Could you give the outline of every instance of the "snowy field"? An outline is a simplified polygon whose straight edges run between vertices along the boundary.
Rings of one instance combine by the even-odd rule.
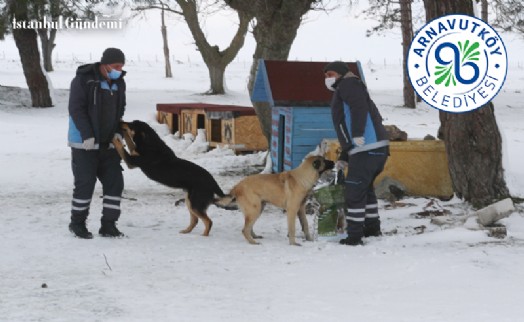
[[[209,238],[200,236],[204,226],[199,225],[188,236],[177,233],[189,223],[187,208],[174,204],[183,197],[182,191],[169,189],[149,180],[138,170],[124,170],[125,190],[119,227],[128,237],[121,239],[96,238],[89,240],[75,239],[68,230],[73,179],[70,168],[70,149],[66,146],[68,86],[80,61],[60,61],[50,75],[55,91],[55,108],[29,109],[30,101],[19,61],[0,58],[0,170],[1,235],[0,258],[0,321],[7,321],[322,321],[476,321],[524,321],[522,298],[524,283],[524,218],[522,207],[501,222],[507,226],[508,237],[501,240],[488,237],[485,231],[471,229],[475,223],[438,226],[412,215],[426,208],[431,199],[411,198],[401,200],[405,207],[394,208],[386,201],[379,202],[385,236],[367,239],[363,247],[340,246],[334,239],[302,243],[302,247],[288,246],[285,215],[277,208],[267,207],[254,229],[264,237],[260,246],[249,245],[241,234],[244,216],[238,211],[227,211],[211,206],[209,212],[214,224]],[[155,103],[200,102],[249,105],[249,98],[245,89],[250,62],[235,62],[226,71],[228,94],[219,98],[199,95],[208,89],[207,71],[201,63],[174,64],[174,79],[163,79],[161,63],[130,61],[126,66],[128,87],[126,120],[138,119],[150,122],[178,155],[207,168],[226,192],[246,174],[258,171],[264,166],[264,153],[236,156],[228,149],[204,153],[192,149],[189,142],[175,140],[164,127],[154,122]],[[504,89],[495,100],[496,117],[503,136],[506,179],[512,195],[524,197],[524,122],[523,94],[524,74],[523,66],[511,65]],[[364,70],[371,93],[388,124],[396,124],[412,138],[421,138],[428,134],[436,135],[439,120],[437,111],[422,104],[415,110],[401,109],[401,66],[364,62]],[[98,232],[101,206],[101,188],[98,183],[87,227],[94,233]],[[452,213],[452,218],[471,213],[469,206],[457,198],[438,204]]]

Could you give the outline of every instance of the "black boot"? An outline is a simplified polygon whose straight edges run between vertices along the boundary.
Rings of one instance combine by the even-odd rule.
[[[380,221],[377,217],[376,219],[371,219],[369,220],[367,219],[364,224],[364,228],[363,231],[364,237],[377,237],[382,235],[381,229],[380,226]]]
[[[352,246],[363,245],[362,239],[363,235],[363,222],[356,221],[352,220],[347,220],[347,233],[348,237],[345,238],[340,240],[339,243],[343,245],[348,245]]]
[[[377,237],[382,236],[382,233],[380,227],[376,228],[369,228],[365,227],[364,230],[364,237]]]
[[[76,237],[84,239],[92,239],[93,237],[92,233],[87,230],[85,221],[82,221],[78,222],[72,221],[69,225],[69,229]]]
[[[125,235],[117,229],[115,221],[104,221],[100,222],[102,223],[99,233],[102,237],[124,237]]]
[[[339,243],[343,245],[356,246],[363,245],[361,238],[353,238],[347,237],[345,238],[340,240]]]

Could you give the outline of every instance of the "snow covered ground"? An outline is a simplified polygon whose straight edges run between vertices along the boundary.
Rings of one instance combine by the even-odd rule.
[[[70,150],[66,145],[68,85],[79,62],[63,61],[56,64],[56,71],[50,74],[55,90],[55,108],[31,109],[24,78],[18,60],[0,59],[0,85],[9,87],[0,87],[0,219],[0,321],[372,321],[524,321],[522,294],[524,287],[524,217],[522,207],[501,222],[507,226],[508,237],[502,240],[488,237],[485,231],[469,230],[473,223],[439,226],[432,224],[428,218],[418,219],[413,214],[424,209],[431,200],[420,198],[402,199],[403,207],[393,207],[386,201],[379,202],[385,236],[367,239],[364,247],[347,247],[329,239],[302,243],[302,247],[288,246],[285,217],[280,210],[268,206],[256,226],[256,231],[265,237],[260,246],[249,245],[240,233],[243,223],[242,213],[210,207],[209,212],[214,224],[210,237],[200,237],[203,227],[199,224],[189,236],[177,233],[189,223],[186,206],[174,204],[183,197],[182,191],[169,189],[149,180],[138,170],[124,170],[126,185],[119,228],[129,237],[121,239],[107,239],[96,236],[93,240],[76,239],[68,231],[73,178],[70,169]],[[155,102],[206,102],[236,104],[250,104],[245,88],[250,62],[236,62],[227,69],[228,95],[217,97],[199,95],[208,89],[207,72],[203,64],[177,64],[173,66],[174,79],[163,79],[161,63],[131,61],[126,65],[128,89],[126,120],[139,119],[150,122],[177,154],[208,169],[226,192],[246,174],[258,171],[264,164],[264,153],[236,157],[230,150],[216,150],[205,153],[191,152],[187,142],[173,140],[164,126],[154,124]],[[371,93],[388,124],[396,124],[413,138],[437,134],[438,112],[422,104],[415,110],[401,109],[401,66],[365,63],[364,70]],[[524,172],[521,161],[524,157],[522,88],[524,72],[521,66],[513,65],[510,69],[506,85],[495,101],[497,119],[504,138],[506,179],[513,195],[524,198]],[[88,226],[95,234],[99,227],[102,188],[97,184]],[[457,198],[438,204],[458,218],[472,211],[467,205]]]

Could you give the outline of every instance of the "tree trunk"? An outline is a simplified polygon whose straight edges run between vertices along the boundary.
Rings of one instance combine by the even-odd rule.
[[[168,78],[172,78],[172,73],[170,61],[169,47],[168,46],[167,28],[165,24],[165,13],[164,6],[162,3],[161,18],[161,24],[162,22],[161,30],[163,42],[163,47],[165,62],[165,77]]]
[[[412,0],[400,0],[401,25],[402,35],[403,59],[403,83],[404,81],[403,91],[404,105],[405,107],[414,108],[416,107],[415,96],[415,92],[413,87],[409,79],[407,71],[407,57],[409,50],[411,42],[413,38],[412,16],[411,3]]]
[[[499,200],[509,197],[509,191],[505,182],[502,164],[502,140],[495,117],[493,104],[491,102],[473,111],[462,113],[449,113],[440,111],[441,128],[439,131],[445,141],[450,173],[455,193],[460,197],[469,202],[476,208],[480,208]],[[473,5],[471,0],[424,0],[426,12],[426,20],[429,21],[439,16],[456,13],[473,15]]]
[[[509,197],[509,192],[505,182],[502,164],[502,141],[496,121],[492,102],[472,112],[456,114],[446,113],[446,125],[444,129],[444,135],[447,139],[446,146],[448,153],[449,168],[453,183],[454,189],[459,197],[463,198],[477,208],[481,208],[494,202]]]
[[[33,29],[13,29],[13,38],[18,49],[24,74],[31,96],[33,107],[51,107],[52,103],[47,80],[42,70],[40,63],[40,57],[37,40],[37,32]],[[11,0],[7,2],[7,7],[10,19],[15,18],[20,21],[28,21],[28,5],[26,1],[17,1]]]
[[[257,11],[255,15],[257,23],[253,31],[254,37],[256,41],[256,47],[249,80],[248,87],[249,92],[252,92],[255,77],[259,59],[283,60],[287,60],[292,45],[302,21],[302,16],[310,10],[313,0],[297,0],[291,1],[281,1],[272,5],[272,7],[268,6],[264,3],[260,4],[260,1],[256,1]]]
[[[48,72],[54,71],[52,61],[52,53],[56,45],[54,42],[56,37],[57,29],[50,29],[48,34],[48,29],[38,29],[37,31],[41,41],[42,53],[44,65],[44,69]]]
[[[211,84],[210,92],[207,93],[209,94],[223,94],[225,93],[224,82],[225,66],[222,66],[213,64],[208,67],[210,80]]]
[[[254,30],[254,36],[257,44],[253,58],[248,85],[249,93],[252,93],[259,60],[261,59],[282,60],[287,60],[291,46],[296,36],[298,28],[301,22],[301,16],[297,16],[294,21],[290,20],[281,19],[272,22],[270,19],[259,20]],[[272,113],[271,108],[267,103],[259,102],[252,102],[258,117],[263,132],[269,143],[271,139],[271,127]]]
[[[253,32],[256,43],[256,47],[250,72],[248,87],[249,92],[252,93],[255,78],[259,59],[283,60],[287,60],[293,42],[296,36],[299,27],[302,21],[302,16],[310,10],[315,0],[294,0],[278,1],[256,0],[251,1],[231,0],[225,0],[226,4],[238,12],[248,13],[256,17],[257,24],[254,28]],[[269,143],[271,138],[271,107],[264,103],[253,103],[256,112],[262,128],[263,132]]]
[[[53,107],[52,103],[47,80],[42,70],[40,63],[40,58],[37,41],[37,35],[35,29],[13,29],[13,36],[20,55],[23,70],[31,96],[33,107]]]
[[[487,23],[488,21],[488,1],[486,0],[481,0],[481,19]]]

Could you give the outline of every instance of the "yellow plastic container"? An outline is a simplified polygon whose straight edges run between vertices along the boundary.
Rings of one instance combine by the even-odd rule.
[[[449,174],[448,163],[444,142],[440,140],[407,140],[409,141],[390,142],[390,155],[383,171],[375,181],[375,185],[387,176],[400,182],[407,188],[407,194],[414,196],[429,196],[443,198],[447,198],[453,196],[453,191],[451,179]],[[327,147],[327,151],[325,157],[331,160],[337,160],[340,149],[339,144],[337,140],[324,140]]]

